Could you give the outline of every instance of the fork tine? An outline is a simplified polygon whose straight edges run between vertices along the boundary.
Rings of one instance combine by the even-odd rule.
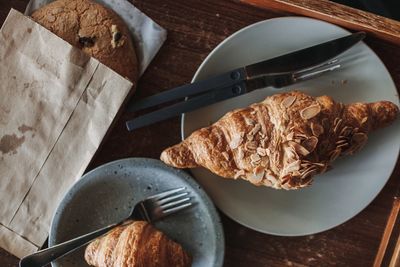
[[[332,71],[341,67],[341,65],[339,64],[336,64],[332,65],[328,65],[324,67],[320,67],[310,71],[306,73],[300,73],[300,75],[295,78],[297,81],[301,81],[313,78],[314,77],[319,76],[327,72],[328,72]]]
[[[181,188],[172,189],[146,198],[146,200],[159,200],[167,197],[181,191],[187,189],[184,187],[179,187]]]
[[[181,210],[189,207],[193,205],[194,204],[190,202],[185,204],[184,204],[180,206],[168,209],[163,211],[163,214],[168,215],[175,213]]]
[[[188,197],[186,198],[175,201],[166,203],[167,204],[161,205],[161,208],[164,210],[178,205],[179,204],[186,202],[187,202],[191,199]]]
[[[163,205],[164,204],[180,198],[189,194],[188,192],[183,192],[185,193],[181,193],[176,195],[169,196],[171,197],[166,197],[162,199],[157,201],[159,205]]]
[[[330,66],[339,62],[339,58],[335,58],[333,59],[323,63],[312,66],[296,71],[294,71],[294,73],[301,74],[301,73],[312,72],[310,71],[314,70],[322,68],[329,66]]]

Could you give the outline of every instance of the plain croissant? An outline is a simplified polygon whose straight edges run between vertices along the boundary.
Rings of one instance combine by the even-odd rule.
[[[396,105],[388,101],[383,101],[372,103],[355,103],[347,105],[336,102],[327,96],[313,97],[297,91],[267,97],[263,102],[254,104],[246,108],[235,110],[228,113],[211,126],[197,130],[181,143],[167,149],[161,154],[161,160],[168,164],[178,168],[192,168],[202,166],[220,176],[227,178],[241,178],[257,185],[263,185],[279,189],[295,189],[307,186],[311,183],[314,175],[325,172],[330,166],[331,162],[341,155],[352,154],[364,146],[367,140],[367,133],[375,129],[390,125],[396,118],[399,110]]]
[[[169,267],[173,266],[178,267],[187,267],[191,266],[191,259],[186,253],[180,245],[170,240],[161,232],[156,229],[146,222],[140,221],[135,221],[115,228],[104,236],[94,241],[87,246],[85,253],[85,260],[89,265],[99,267]]]

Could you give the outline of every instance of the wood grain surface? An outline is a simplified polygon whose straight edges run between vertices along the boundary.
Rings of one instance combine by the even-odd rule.
[[[349,221],[331,230],[319,234],[301,237],[279,237],[256,232],[238,224],[221,213],[226,239],[225,266],[257,266],[372,266],[391,210],[396,186],[399,182],[400,166],[399,161],[389,182],[378,196],[366,209]],[[232,1],[200,0],[137,0],[132,2],[140,9],[168,30],[168,39],[144,75],[140,80],[135,98],[141,98],[189,82],[199,65],[215,46],[231,34],[248,25],[266,19],[286,15],[287,13],[264,10]],[[173,119],[129,133],[125,130],[125,121],[133,116],[123,111],[90,165],[88,170],[107,162],[128,157],[143,157],[158,158],[163,149],[180,141],[180,123],[178,118]],[[367,37],[366,42],[378,55],[387,67],[399,89],[400,83],[400,51],[398,46],[372,37]],[[28,0],[0,0],[0,21],[2,24],[11,6],[22,11]],[[16,266],[19,260],[0,249],[0,267]]]
[[[267,10],[273,9],[316,18],[340,25],[347,28],[359,31],[365,31],[374,36],[394,43],[400,45],[400,22],[371,13],[329,1],[330,0],[240,0],[241,2],[250,4],[262,8],[269,9]]]

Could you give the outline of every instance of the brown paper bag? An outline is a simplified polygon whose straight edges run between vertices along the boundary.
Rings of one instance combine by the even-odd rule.
[[[89,57],[20,13],[12,9],[0,32],[0,204],[0,246],[16,256],[21,257],[33,252],[39,248],[47,238],[50,222],[54,211],[61,198],[73,183],[80,178],[102,140],[131,87],[131,83],[94,59]]]

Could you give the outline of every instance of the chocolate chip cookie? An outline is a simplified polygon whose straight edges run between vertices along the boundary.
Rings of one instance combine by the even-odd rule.
[[[129,30],[121,18],[113,11],[99,4],[89,0],[57,0],[37,10],[32,14],[32,18],[37,22],[74,46],[81,48],[84,52],[95,58],[132,82],[136,83],[138,72],[138,64],[134,46],[131,39]]]

